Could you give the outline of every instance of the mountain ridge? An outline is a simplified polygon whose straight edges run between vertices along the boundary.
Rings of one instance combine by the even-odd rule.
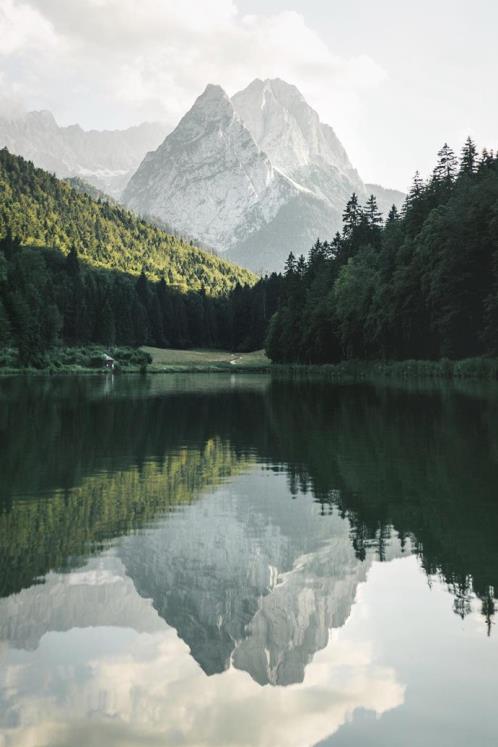
[[[59,126],[53,114],[46,109],[8,116],[0,116],[0,147],[7,147],[10,152],[32,161],[40,168],[53,173],[60,178],[79,177],[114,198],[119,198],[123,188],[140,163],[145,152],[155,148],[162,141],[167,128],[161,123],[144,123],[121,130],[84,130],[78,123],[63,127]]]

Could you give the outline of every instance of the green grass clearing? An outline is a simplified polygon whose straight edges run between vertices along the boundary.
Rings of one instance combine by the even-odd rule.
[[[152,363],[149,368],[150,371],[184,371],[191,370],[195,371],[206,370],[212,371],[221,370],[257,370],[266,369],[271,365],[263,350],[256,351],[249,353],[233,353],[228,351],[200,349],[192,350],[164,349],[145,346],[140,349],[152,356]]]

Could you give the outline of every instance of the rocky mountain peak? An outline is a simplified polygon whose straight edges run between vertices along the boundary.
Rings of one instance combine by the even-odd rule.
[[[26,121],[28,121],[44,127],[56,130],[58,126],[54,116],[49,110],[40,110],[26,113],[23,118]]]
[[[176,128],[166,138],[158,150],[167,150],[175,143],[177,148],[184,144],[206,136],[214,129],[226,128],[234,118],[235,114],[233,106],[225,91],[218,85],[208,84],[204,91],[196,100],[191,108],[180,121]]]
[[[279,208],[297,188],[276,170],[267,156],[258,147],[249,131],[235,112],[232,102],[220,86],[209,85],[156,151],[148,154],[126,188],[123,198],[127,205],[138,212],[160,218],[181,232],[193,235],[206,244],[221,250],[231,248],[273,218]]]
[[[334,168],[342,172],[355,173],[344,149],[331,127],[321,122],[318,114],[306,101],[297,87],[277,78],[262,81],[258,79],[254,81],[245,89],[233,96],[232,101],[235,109],[252,134],[258,144],[268,155],[276,167],[293,178],[297,172],[313,163]],[[361,182],[357,177],[357,188]]]
[[[233,116],[234,111],[230,99],[221,86],[212,84],[208,84],[203,92],[196,100],[190,112],[195,114],[202,113],[206,118],[219,119],[225,116]]]

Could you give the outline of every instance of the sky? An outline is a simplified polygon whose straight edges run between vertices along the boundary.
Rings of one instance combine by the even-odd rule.
[[[432,168],[437,150],[446,141],[458,151],[468,133],[483,147],[498,147],[498,98],[496,94],[498,5],[495,0],[419,0],[415,3],[384,0],[167,0],[0,0],[0,112],[10,114],[23,110],[50,109],[61,126],[77,122],[86,129],[122,128],[145,121],[160,120],[173,127],[208,83],[219,83],[231,95],[257,78],[280,77],[296,85],[325,122],[333,126],[364,181],[406,190],[417,168],[426,176]]]

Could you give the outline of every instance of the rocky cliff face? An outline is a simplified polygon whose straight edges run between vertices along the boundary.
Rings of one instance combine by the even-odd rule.
[[[158,218],[218,249],[227,252],[232,259],[256,271],[279,270],[291,249],[296,253],[307,251],[318,236],[331,236],[339,226],[344,204],[354,189],[363,195],[364,187],[332,129],[323,124],[295,87],[278,81],[256,81],[230,100],[219,86],[209,86],[156,152],[148,154],[128,185],[123,196],[125,203],[137,212]]]
[[[248,128],[258,145],[268,156],[276,168],[332,205],[335,210],[340,212],[354,190],[361,196],[365,196],[365,188],[358,174],[352,166],[345,150],[330,126],[321,122],[316,111],[309,106],[297,88],[279,79],[262,81],[258,79],[232,98],[234,107]]]
[[[30,160],[38,167],[54,173],[59,177],[77,176],[114,197],[119,197],[128,180],[137,168],[146,152],[157,147],[164,138],[165,126],[158,123],[147,123],[124,130],[104,131],[85,131],[78,125],[59,127],[53,115],[47,111],[35,111],[24,114],[0,118],[0,147],[7,147],[10,152]]]
[[[251,135],[235,112],[232,104],[220,86],[209,85],[175,129],[155,152],[148,154],[126,188],[123,198],[128,206],[139,213],[159,218],[174,226],[179,232],[193,234],[205,243],[223,251],[231,249],[270,222],[282,206],[299,193],[300,189],[278,171],[263,152],[258,148]]]

